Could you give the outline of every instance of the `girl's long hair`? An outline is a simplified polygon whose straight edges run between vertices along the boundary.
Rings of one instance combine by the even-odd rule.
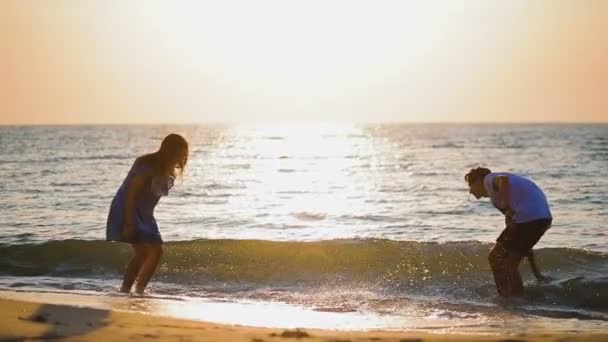
[[[188,160],[189,149],[188,142],[181,136],[177,134],[170,134],[164,138],[161,144],[160,149],[156,152],[144,155],[137,158],[136,163],[143,163],[152,167],[155,169],[158,175],[177,177],[176,170],[178,171],[180,176],[183,175],[184,170]]]

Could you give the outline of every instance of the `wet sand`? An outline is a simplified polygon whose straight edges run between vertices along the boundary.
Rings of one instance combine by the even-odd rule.
[[[506,335],[493,335],[446,333],[437,334],[414,332],[370,331],[342,331],[307,329],[283,329],[250,327],[183,320],[152,315],[78,306],[33,302],[11,299],[0,299],[0,340],[10,341],[60,339],[75,340],[106,341],[135,340],[204,341],[246,341],[251,342],[274,341],[396,341],[404,342],[423,341],[443,341],[447,340],[468,341],[608,341],[608,334],[554,334],[550,332],[530,334]]]

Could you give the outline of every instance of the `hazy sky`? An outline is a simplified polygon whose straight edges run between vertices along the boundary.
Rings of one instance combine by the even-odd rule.
[[[0,124],[161,123],[323,119],[361,121],[500,121],[517,122],[608,121],[608,1],[561,0],[459,1],[285,1],[113,1],[59,0],[51,1],[5,0],[0,2]]]

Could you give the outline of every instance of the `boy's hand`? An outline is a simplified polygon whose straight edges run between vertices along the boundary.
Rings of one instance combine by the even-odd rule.
[[[551,277],[541,275],[537,275],[536,277],[538,282],[541,283],[548,283],[553,280]]]
[[[515,211],[509,206],[506,206],[508,207],[505,210],[505,215],[508,219],[511,222],[515,215]]]
[[[135,236],[135,227],[133,223],[125,223],[123,226],[123,232],[122,230],[123,238],[123,239],[127,241],[131,241]]]

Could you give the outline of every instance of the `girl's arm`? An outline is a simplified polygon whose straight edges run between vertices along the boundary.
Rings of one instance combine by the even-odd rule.
[[[128,241],[135,237],[135,230],[136,200],[137,196],[143,188],[146,181],[145,177],[141,175],[135,175],[132,180],[128,187],[126,196],[125,213],[125,219],[123,229],[123,238]]]

